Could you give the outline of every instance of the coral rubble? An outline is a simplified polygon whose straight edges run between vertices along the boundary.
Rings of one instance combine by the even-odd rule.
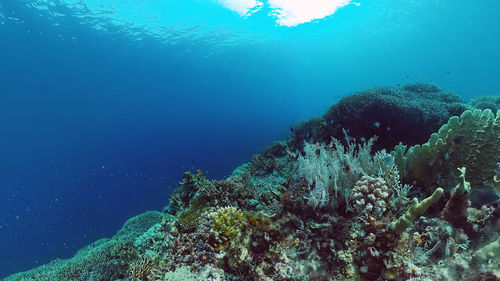
[[[474,191],[498,185],[500,154],[500,110],[495,116],[491,110],[469,110],[456,96],[443,92],[433,85],[416,84],[403,87],[372,90],[345,98],[335,105],[322,117],[305,122],[298,126],[290,140],[274,143],[222,180],[208,180],[203,175],[186,173],[163,213],[149,212],[132,219],[113,238],[100,240],[78,252],[72,259],[56,261],[33,270],[12,275],[5,280],[109,280],[134,281],[199,280],[255,281],[280,280],[285,281],[384,280],[500,280],[500,201],[494,201],[477,207],[471,195]]]

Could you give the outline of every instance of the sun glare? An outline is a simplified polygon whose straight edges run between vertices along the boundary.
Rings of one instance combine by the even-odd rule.
[[[262,9],[262,7],[267,6],[271,11],[269,15],[276,18],[276,22],[280,25],[290,27],[309,22],[315,20],[324,18],[333,14],[340,8],[351,3],[359,7],[360,3],[349,0],[268,0],[264,2],[253,0],[220,0],[219,2],[225,7],[236,12],[242,16],[248,16]]]

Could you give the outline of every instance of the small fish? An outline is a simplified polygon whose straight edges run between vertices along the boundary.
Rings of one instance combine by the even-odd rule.
[[[497,166],[494,170],[495,174],[500,176],[500,166]]]
[[[461,145],[463,143],[464,137],[465,136],[456,136],[453,140],[454,144],[459,145]]]
[[[346,135],[344,138],[346,142],[350,142],[352,139],[352,137]]]
[[[392,166],[394,164],[394,160],[392,156],[386,156],[385,158],[384,156],[384,160],[383,158],[385,164],[388,166]]]
[[[180,167],[182,168],[183,171],[185,168],[185,166]]]
[[[365,137],[361,137],[360,139],[362,142],[366,142],[366,138]]]
[[[444,160],[449,160],[450,158],[450,154],[448,153],[446,153],[444,157],[446,159]]]
[[[386,129],[388,131],[392,130],[390,129],[392,128],[388,126]]]
[[[199,169],[197,169],[196,172],[201,175],[202,173],[203,172]]]
[[[290,129],[293,134],[294,132],[294,128],[291,127]]]
[[[374,126],[378,128],[381,126],[381,123],[377,121],[377,122],[374,123]]]

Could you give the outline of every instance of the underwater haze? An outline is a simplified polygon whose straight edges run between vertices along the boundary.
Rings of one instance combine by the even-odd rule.
[[[112,236],[128,218],[149,210],[163,210],[184,172],[199,173],[210,179],[222,179],[275,140],[289,138],[297,122],[324,114],[330,105],[347,95],[374,87],[400,86],[412,83],[431,83],[446,91],[455,93],[466,101],[481,95],[500,95],[500,5],[497,0],[376,0],[184,0],[180,1],[80,0],[0,0],[0,277],[33,268],[57,258],[70,258],[79,249],[100,238]]]

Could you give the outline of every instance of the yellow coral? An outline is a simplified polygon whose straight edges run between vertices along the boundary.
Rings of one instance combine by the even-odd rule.
[[[214,246],[219,249],[224,249],[231,246],[235,244],[238,238],[240,237],[243,224],[243,215],[240,209],[233,207],[224,207],[210,214],[212,231],[214,231],[216,238],[215,244]]]
[[[419,202],[417,198],[414,198],[407,212],[401,217],[397,220],[388,225],[389,227],[397,233],[400,234],[404,232],[413,222],[416,218],[420,216],[434,203],[440,199],[443,193],[443,188],[437,188],[431,196]]]

